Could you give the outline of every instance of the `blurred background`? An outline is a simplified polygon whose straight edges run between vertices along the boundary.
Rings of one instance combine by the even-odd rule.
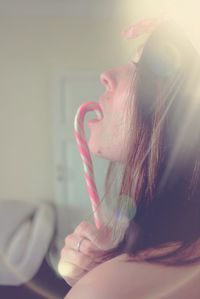
[[[0,221],[2,233],[8,224],[12,226],[13,214],[19,215],[20,225],[29,218],[29,230],[20,234],[21,225],[17,227],[21,245],[30,235],[33,216],[41,207],[50,209],[41,220],[35,221],[41,221],[36,231],[44,229],[43,237],[45,233],[45,226],[52,227],[40,258],[34,271],[27,278],[16,283],[11,279],[9,284],[9,277],[1,282],[1,272],[0,277],[0,285],[21,285],[37,274],[44,260],[48,255],[48,265],[56,272],[57,263],[59,259],[59,252],[64,243],[63,238],[75,228],[82,220],[87,218],[92,212],[84,178],[82,164],[73,133],[73,124],[76,111],[83,102],[91,100],[97,101],[103,90],[99,80],[100,73],[104,70],[127,62],[131,58],[140,39],[135,42],[124,40],[121,35],[121,31],[136,20],[147,17],[157,16],[168,8],[170,3],[179,8],[185,5],[179,6],[180,1],[173,1],[169,2],[158,0],[151,1],[121,0],[20,0],[0,0],[0,136],[1,140],[0,153],[0,208],[2,215]],[[103,196],[103,184],[108,162],[97,157],[93,157],[97,185],[100,195]],[[32,207],[28,214],[20,214],[23,207]],[[1,256],[5,255],[5,246],[1,246]],[[16,203],[20,204],[19,214],[16,213]]]

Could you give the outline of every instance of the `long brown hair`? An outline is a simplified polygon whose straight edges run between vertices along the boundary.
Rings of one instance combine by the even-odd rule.
[[[118,212],[125,204],[129,220],[124,233],[114,248],[106,251],[102,258],[106,260],[126,252],[133,261],[145,261],[170,265],[183,265],[200,261],[200,252],[198,256],[197,250],[200,237],[200,93],[200,57],[182,31],[174,24],[165,21],[151,35],[145,44],[142,55],[137,65],[136,75],[133,79],[132,89],[128,104],[128,113],[132,120],[129,130],[129,144],[127,158],[124,164],[120,165],[122,172],[122,177],[119,192],[114,197],[111,193],[111,186],[117,176],[116,169],[118,162],[110,162],[105,181],[105,195],[108,205],[110,200],[116,199],[115,207]],[[116,221],[116,225],[120,226],[120,221]]]

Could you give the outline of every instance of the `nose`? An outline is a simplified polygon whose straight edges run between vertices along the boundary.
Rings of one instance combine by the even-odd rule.
[[[105,86],[107,91],[112,91],[114,88],[115,83],[114,78],[114,77],[111,73],[110,71],[106,71],[102,73],[101,72],[100,79],[101,83]]]

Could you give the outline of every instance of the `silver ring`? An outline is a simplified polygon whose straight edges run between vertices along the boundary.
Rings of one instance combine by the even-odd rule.
[[[80,252],[80,247],[82,242],[85,238],[84,236],[77,244],[77,251]]]

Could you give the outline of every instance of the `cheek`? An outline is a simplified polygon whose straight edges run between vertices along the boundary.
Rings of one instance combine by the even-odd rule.
[[[116,98],[115,96],[114,101],[116,102],[110,102],[110,106],[105,113],[105,117],[102,122],[98,124],[93,126],[90,133],[89,143],[88,143],[90,151],[94,154],[101,156],[110,160],[115,160],[120,162],[122,154],[126,148],[125,141],[126,143],[127,126],[128,124],[127,115],[124,103],[120,97]]]
[[[117,134],[122,133],[119,135],[123,135],[126,134],[127,127],[128,121],[126,109],[125,105],[124,104],[126,103],[122,102],[124,103],[120,103],[120,105],[116,106],[115,113],[113,115],[112,122],[111,126],[112,124],[113,130],[115,127],[115,134]]]
[[[91,152],[91,153],[101,157],[108,160],[114,161],[118,161],[123,162],[126,156],[125,150],[126,148],[123,137],[122,136],[122,130],[119,125],[112,126],[108,126],[104,131],[102,127],[101,130],[93,130],[93,131],[90,137],[88,145]]]
[[[104,146],[105,142],[105,139],[108,134],[107,135],[108,126],[105,127],[104,123],[103,122],[99,124],[95,124],[91,127],[89,135],[88,144],[90,151],[95,154],[99,153],[100,155],[102,146]]]

